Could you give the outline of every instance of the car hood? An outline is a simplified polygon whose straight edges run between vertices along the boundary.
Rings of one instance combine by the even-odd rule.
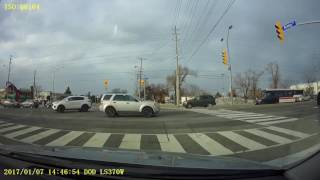
[[[237,158],[229,157],[223,157],[205,156],[186,154],[173,153],[155,152],[128,151],[118,150],[114,150],[95,148],[62,147],[29,146],[21,145],[0,145],[0,153],[26,153],[35,155],[48,156],[62,158],[69,158],[81,160],[86,160],[108,162],[131,164],[142,165],[159,166],[172,167],[191,168],[210,169],[239,169],[243,170],[246,169],[263,170],[278,169],[272,166],[266,165],[256,162]]]

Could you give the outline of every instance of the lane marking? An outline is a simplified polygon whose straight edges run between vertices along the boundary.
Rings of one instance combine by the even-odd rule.
[[[291,118],[289,119],[281,120],[277,121],[265,122],[258,123],[258,124],[263,125],[268,125],[281,123],[295,121],[300,120],[296,118]]]
[[[160,144],[161,149],[162,151],[171,152],[186,153],[186,152],[181,145],[173,135],[169,134],[170,135],[162,134],[158,134],[156,135]],[[168,140],[169,137],[169,142]]]
[[[252,140],[234,132],[230,131],[226,131],[222,132],[216,132],[218,133],[223,136],[224,136],[229,139],[249,149],[250,150],[254,150],[263,149],[267,147],[267,146],[264,145]]]
[[[221,155],[234,154],[233,152],[224,146],[217,142],[212,139],[206,135],[201,133],[197,133],[193,134],[188,134],[191,138],[203,148],[207,151],[212,155]]]
[[[54,140],[49,143],[46,144],[46,146],[63,146],[67,144],[73,140],[74,139],[78,137],[85,132],[79,131],[72,131]]]
[[[280,144],[284,144],[292,142],[292,140],[276,135],[266,132],[256,129],[250,129],[246,130],[243,130],[249,133],[253,134],[257,136],[259,136],[272,141]]]
[[[305,138],[309,136],[309,135],[304,133],[288,129],[284,128],[283,128],[272,126],[268,127],[265,128],[276,131],[290,135],[297,136],[295,137]]]
[[[22,135],[27,133],[32,132],[36,130],[41,129],[41,127],[29,127],[29,128],[18,131],[13,132],[9,134],[4,135],[9,138],[14,138],[14,137]]]
[[[32,143],[44,138],[49,136],[60,131],[61,130],[55,129],[49,129],[49,130],[42,132],[33,135],[20,140],[20,141],[28,143]]]
[[[110,133],[97,133],[89,139],[83,146],[86,147],[103,147],[104,144],[108,139],[110,137]]]
[[[124,138],[123,138],[121,143],[119,147],[119,148],[124,149],[135,149],[139,150],[140,149],[141,135],[142,134],[125,134]]]
[[[12,130],[17,129],[23,127],[27,127],[24,125],[15,125],[17,126],[13,126],[6,128],[0,129],[0,133],[1,133]]]

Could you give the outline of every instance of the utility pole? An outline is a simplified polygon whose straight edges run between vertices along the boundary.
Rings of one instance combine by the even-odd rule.
[[[35,83],[36,76],[36,69],[34,72],[33,85],[33,97],[35,100],[37,95],[36,82]]]
[[[55,98],[54,98],[55,84],[55,70],[53,73],[53,74],[52,89],[53,87],[52,91],[51,100],[53,102]]]
[[[139,93],[138,91],[139,96],[138,94],[139,99],[141,99],[141,91],[142,87],[141,87],[142,73],[142,68],[143,70],[142,65],[143,64],[142,61],[145,60],[144,58],[140,57],[139,60],[140,58],[140,63],[139,78],[139,87],[138,85],[139,88],[138,89]]]
[[[178,46],[178,38],[177,29],[175,25],[174,30],[175,39],[176,47],[176,105],[179,106],[180,104],[180,78],[179,65],[179,61]]]
[[[11,81],[10,80],[11,67],[12,61],[12,57],[14,56],[10,55],[9,65],[8,70],[8,75],[7,82]]]

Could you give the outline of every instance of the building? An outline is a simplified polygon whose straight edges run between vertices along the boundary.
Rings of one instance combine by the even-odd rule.
[[[311,91],[311,93],[309,94],[317,95],[320,90],[320,81],[316,81],[318,82],[304,83],[293,85],[290,86],[290,89],[303,90],[306,92]]]

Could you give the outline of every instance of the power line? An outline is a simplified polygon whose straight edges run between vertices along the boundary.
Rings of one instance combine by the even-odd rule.
[[[228,5],[227,7],[218,20],[211,29],[207,35],[195,50],[188,59],[186,63],[187,64],[189,63],[191,59],[200,49],[205,42],[207,42],[207,41],[212,33],[213,33],[216,28],[223,18],[227,13],[232,6],[235,1],[236,0],[231,0]]]

